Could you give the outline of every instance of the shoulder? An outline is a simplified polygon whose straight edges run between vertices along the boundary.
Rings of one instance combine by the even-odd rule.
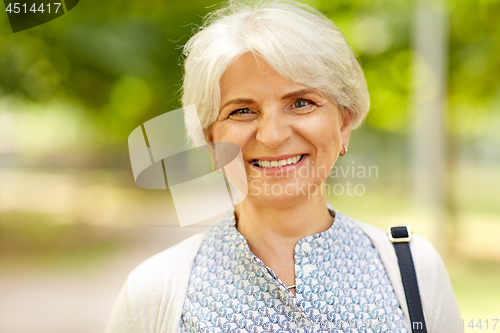
[[[439,254],[432,244],[426,239],[414,234],[410,242],[410,247],[417,275],[425,275],[440,272],[444,265],[442,260]],[[387,262],[387,265],[394,266],[399,272],[399,267],[393,244],[389,239],[386,231],[363,222],[356,221],[357,224],[370,239],[382,258],[383,261]]]
[[[207,232],[203,232],[190,237],[171,247],[149,258],[136,267],[129,275],[127,281],[129,292],[141,293],[149,289],[158,290],[157,287],[174,278],[181,277],[183,273],[189,273],[189,269],[193,260],[206,233]]]
[[[414,261],[419,261],[419,266],[424,265],[426,268],[430,262],[435,264],[441,261],[441,259],[438,253],[432,244],[426,239],[415,234],[410,242],[410,247]],[[360,228],[371,240],[374,245],[380,253],[381,256],[386,256],[391,257],[390,254],[394,254],[393,260],[397,260],[393,245],[389,239],[386,231],[379,228],[363,222],[355,221]],[[423,258],[427,259],[420,263]]]

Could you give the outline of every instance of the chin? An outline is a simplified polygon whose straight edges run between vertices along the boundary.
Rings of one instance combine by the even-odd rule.
[[[248,194],[248,199],[264,202],[276,205],[288,205],[297,203],[305,200],[309,200],[314,197],[324,195],[323,182],[300,182],[300,179],[296,178],[292,181],[282,182],[270,182],[269,180],[251,179],[249,181]]]

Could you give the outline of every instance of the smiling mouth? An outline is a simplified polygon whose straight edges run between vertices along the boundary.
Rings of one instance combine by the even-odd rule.
[[[253,165],[260,168],[278,168],[298,163],[305,155],[306,154],[301,154],[303,155],[298,155],[290,158],[279,160],[270,161],[268,160],[258,160],[254,159],[251,163]]]

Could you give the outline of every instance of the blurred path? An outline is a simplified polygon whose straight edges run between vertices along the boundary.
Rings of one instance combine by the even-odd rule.
[[[0,272],[0,333],[76,333],[103,332],[114,301],[129,272],[140,263],[149,257],[204,229],[198,228],[147,227],[139,230],[134,230],[132,245],[110,255],[106,262],[100,269],[92,271],[47,271],[24,268],[6,272]]]

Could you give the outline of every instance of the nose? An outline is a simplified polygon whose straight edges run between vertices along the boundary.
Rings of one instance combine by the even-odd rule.
[[[292,129],[289,124],[285,118],[287,116],[283,115],[277,108],[275,109],[266,111],[260,119],[256,135],[256,140],[269,148],[273,149],[278,147],[289,139],[292,133]]]

